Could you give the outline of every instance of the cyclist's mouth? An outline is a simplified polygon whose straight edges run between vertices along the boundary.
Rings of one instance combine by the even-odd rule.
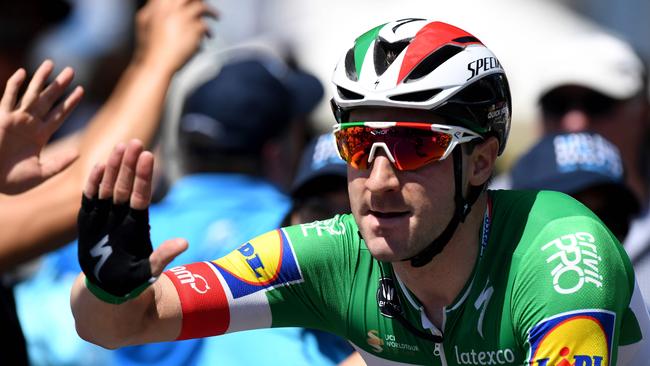
[[[394,219],[407,217],[410,213],[407,211],[386,212],[382,212],[370,210],[369,213],[379,219]]]

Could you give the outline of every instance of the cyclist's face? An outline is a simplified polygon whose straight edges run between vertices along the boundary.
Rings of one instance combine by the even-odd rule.
[[[417,254],[442,232],[452,216],[454,204],[453,199],[454,186],[453,169],[453,162],[451,158],[428,164],[419,169],[411,171],[398,171],[381,150],[369,169],[363,171],[348,167],[348,187],[352,212],[359,227],[360,231],[372,254],[378,259],[388,261],[397,261]],[[383,110],[381,114],[373,111],[373,115],[352,116],[360,120],[392,120],[390,114]]]

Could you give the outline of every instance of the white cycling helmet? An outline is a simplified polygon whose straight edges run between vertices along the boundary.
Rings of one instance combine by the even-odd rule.
[[[509,88],[505,72],[495,55],[474,36],[461,29],[442,22],[410,18],[387,23],[374,28],[357,38],[354,44],[345,54],[335,68],[333,81],[337,89],[331,104],[338,122],[346,122],[349,110],[360,107],[392,107],[429,110],[445,118],[452,124],[465,127],[484,136],[494,135],[499,141],[499,155],[504,151],[510,126],[511,104]]]

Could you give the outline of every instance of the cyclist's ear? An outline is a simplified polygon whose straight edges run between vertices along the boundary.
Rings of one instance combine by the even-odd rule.
[[[491,135],[482,142],[477,144],[467,158],[468,160],[468,180],[471,185],[476,186],[484,185],[492,175],[495,166],[495,162],[498,154],[499,148],[498,140]]]

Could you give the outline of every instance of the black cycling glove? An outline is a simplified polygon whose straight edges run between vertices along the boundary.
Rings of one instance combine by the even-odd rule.
[[[149,233],[148,209],[138,210],[130,208],[128,204],[113,204],[112,199],[87,198],[83,195],[81,208],[78,217],[78,257],[80,265],[86,277],[86,286],[95,296],[104,301],[115,304],[119,304],[137,296],[156,280],[151,273],[149,257],[153,250]]]

